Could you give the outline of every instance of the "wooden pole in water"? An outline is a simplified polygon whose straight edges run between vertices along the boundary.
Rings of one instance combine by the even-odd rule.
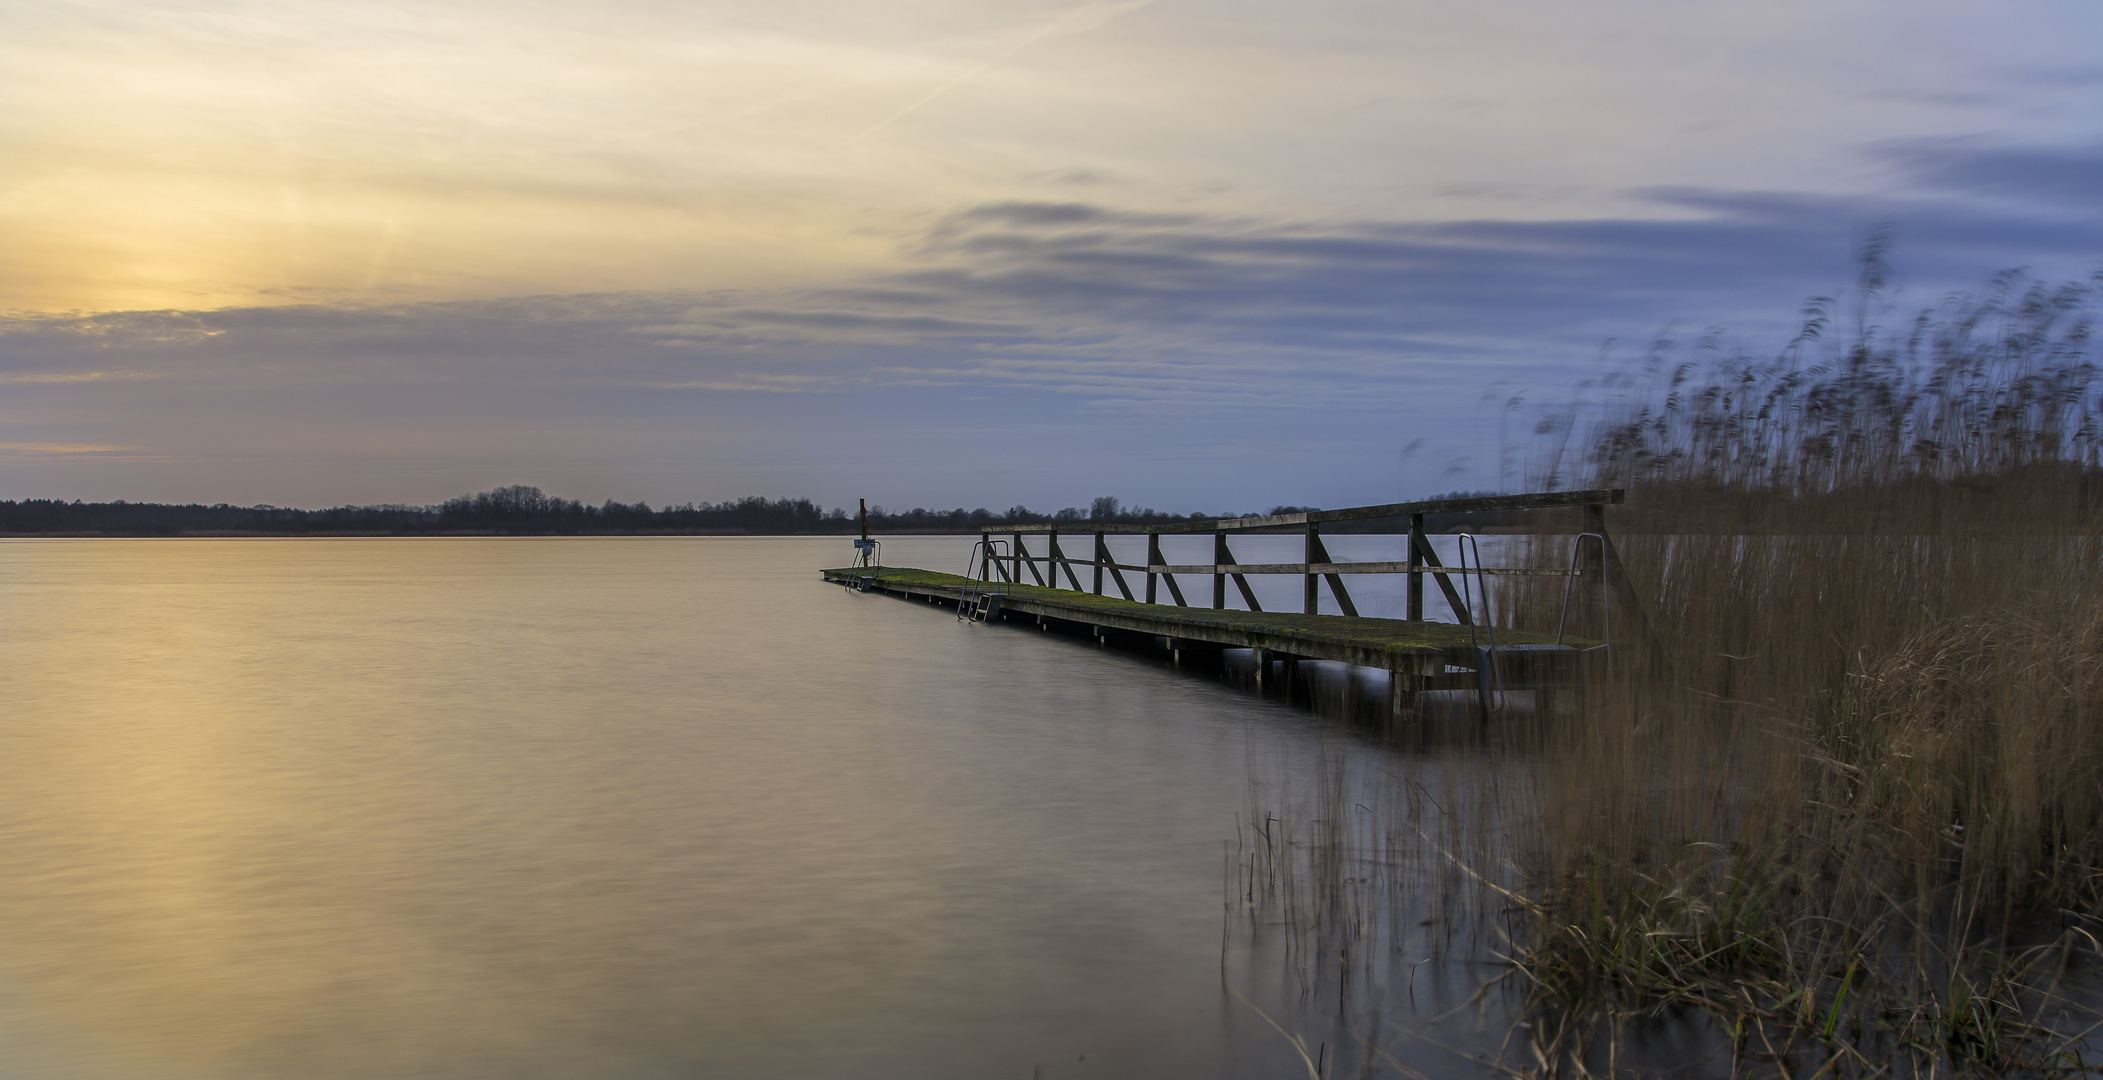
[[[1390,713],[1398,717],[1411,710],[1415,703],[1416,676],[1414,672],[1406,673],[1398,668],[1390,671]]]

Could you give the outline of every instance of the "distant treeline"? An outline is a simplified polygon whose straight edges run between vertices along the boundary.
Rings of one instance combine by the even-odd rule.
[[[595,506],[548,495],[535,486],[515,485],[450,499],[433,507],[391,504],[307,510],[282,507],[45,500],[0,501],[0,535],[159,537],[209,535],[441,535],[850,534],[860,529],[854,509],[826,508],[808,499],[750,497],[717,503],[690,503],[659,508],[610,500]],[[867,525],[876,533],[968,533],[1009,525],[1053,520],[1079,523],[1144,524],[1210,519],[1216,515],[1163,513],[1149,508],[1129,507],[1106,495],[1087,506],[1044,512],[1017,505],[1004,511],[918,508],[896,513],[871,505]],[[1311,508],[1285,506],[1265,511],[1279,513]]]

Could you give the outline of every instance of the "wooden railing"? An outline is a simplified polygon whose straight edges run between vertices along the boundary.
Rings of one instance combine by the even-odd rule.
[[[1021,583],[1025,568],[1039,586],[1058,588],[1061,571],[1073,589],[1103,595],[1107,576],[1126,600],[1139,599],[1123,573],[1144,574],[1144,602],[1157,603],[1157,581],[1164,583],[1175,604],[1190,607],[1175,574],[1212,576],[1211,608],[1226,608],[1226,584],[1231,581],[1250,610],[1263,611],[1246,579],[1253,575],[1291,575],[1303,577],[1303,612],[1317,614],[1322,584],[1326,583],[1341,613],[1357,617],[1358,609],[1342,579],[1346,575],[1407,574],[1407,619],[1424,619],[1424,578],[1434,579],[1457,618],[1466,621],[1468,607],[1450,579],[1458,574],[1567,576],[1566,569],[1444,567],[1424,531],[1427,515],[1463,515],[1578,507],[1583,511],[1579,532],[1605,535],[1604,507],[1626,500],[1622,488],[1445,499],[1251,517],[1134,525],[1055,520],[984,531],[982,540],[1010,536],[1013,550],[1003,556],[984,555],[980,575]],[[1405,519],[1409,543],[1406,561],[1337,562],[1330,556],[1322,540],[1321,526],[1329,522]],[[1228,535],[1254,532],[1304,535],[1304,560],[1293,563],[1242,563],[1234,560]],[[1607,563],[1618,562],[1610,542],[1581,546],[1575,571],[1587,593],[1603,588],[1607,576],[1619,580],[1618,568],[1609,576]],[[1209,534],[1214,536],[1212,563],[1170,564],[1161,552],[1162,535]],[[1137,533],[1148,537],[1145,564],[1120,563],[1110,555],[1105,536]],[[1060,536],[1093,536],[1092,556],[1075,560],[1061,549]],[[1024,537],[1047,536],[1046,555],[1030,553]],[[1092,589],[1083,587],[1076,566],[1090,569]]]

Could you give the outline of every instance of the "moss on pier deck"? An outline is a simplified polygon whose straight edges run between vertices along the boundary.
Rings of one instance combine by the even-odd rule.
[[[1381,653],[1448,652],[1487,642],[1479,630],[1473,638],[1467,626],[1449,623],[1279,612],[1263,612],[1143,603],[1071,590],[1027,585],[1002,584],[994,589],[1012,599],[1068,610],[1059,616],[1083,622],[1091,611],[1119,621],[1141,619],[1161,627],[1157,632],[1170,635],[1185,627],[1201,638],[1208,629],[1314,639]],[[954,595],[973,582],[962,576],[918,569],[886,567],[879,570],[879,587],[908,587]],[[1499,645],[1554,644],[1555,635],[1499,628],[1494,632]],[[822,571],[827,581],[842,582],[870,571],[845,568]]]

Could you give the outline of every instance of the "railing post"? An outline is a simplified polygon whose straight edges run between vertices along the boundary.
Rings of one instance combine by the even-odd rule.
[[[1213,560],[1216,572],[1213,576],[1213,587],[1212,608],[1223,610],[1226,606],[1226,575],[1223,568],[1231,559],[1227,543],[1226,532],[1214,532],[1215,542],[1213,546]]]
[[[1019,531],[1012,534],[1011,540],[1013,547],[1011,554],[1012,558],[1012,567],[1011,580],[1017,585],[1021,584],[1021,576],[1023,565],[1023,550],[1022,535]]]
[[[979,577],[983,580],[990,580],[992,566],[990,540],[990,532],[982,532],[981,536]]]
[[[1310,520],[1306,525],[1303,549],[1303,613],[1310,615],[1318,614],[1319,604],[1318,578],[1311,568],[1316,560],[1316,551],[1319,545],[1317,525]]]
[[[1047,583],[1051,588],[1058,589],[1058,573],[1062,567],[1075,591],[1081,591],[1081,586],[1071,566],[1071,562],[1065,555],[1059,543],[1059,535],[1055,530],[1047,533]]]
[[[1605,540],[1591,544],[1579,543],[1580,594],[1584,597],[1585,619],[1595,626],[1607,601],[1605,565]],[[1581,531],[1605,536],[1604,504],[1589,503],[1583,505]]]
[[[1427,542],[1424,532],[1424,514],[1411,514],[1408,542],[1408,557],[1409,569],[1406,596],[1406,618],[1411,621],[1424,621],[1424,576],[1420,569],[1423,563],[1419,545]]]
[[[1150,604],[1156,603],[1156,576],[1152,568],[1159,559],[1158,534],[1148,532],[1146,560],[1148,564],[1145,589],[1145,603]]]
[[[1107,550],[1103,532],[1095,532],[1094,537],[1093,587],[1093,593],[1099,596],[1103,594],[1104,588],[1104,566],[1107,556]]]

